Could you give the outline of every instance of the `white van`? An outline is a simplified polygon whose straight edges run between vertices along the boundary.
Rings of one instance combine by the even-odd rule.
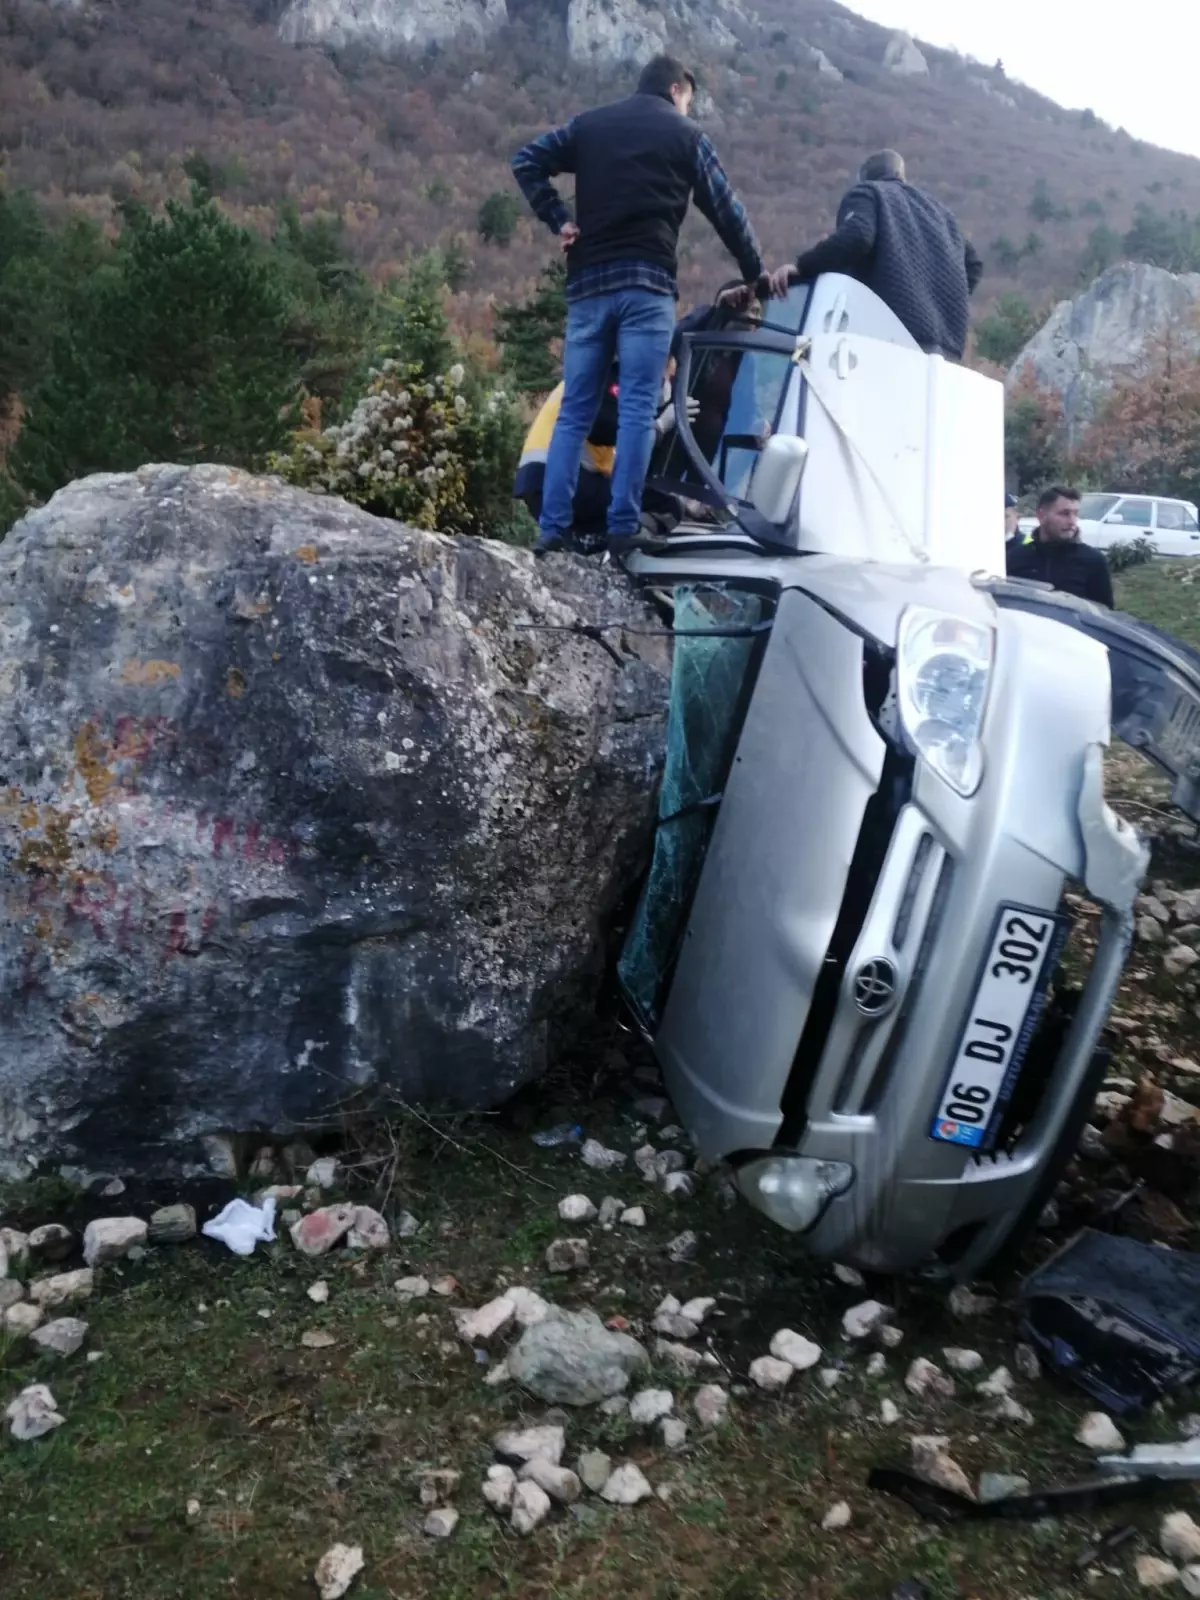
[[[1200,522],[1195,504],[1181,500],[1155,496],[1088,493],[1082,497],[1079,514],[1080,536],[1085,543],[1102,548],[1143,538],[1148,539],[1158,554],[1170,556],[1200,556]]]

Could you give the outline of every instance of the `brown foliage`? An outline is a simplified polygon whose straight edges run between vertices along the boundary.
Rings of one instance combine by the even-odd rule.
[[[1196,358],[1196,337],[1183,338],[1185,330],[1169,329],[1152,345],[1138,371],[1119,380],[1084,439],[1080,451],[1080,464],[1099,482],[1132,491],[1173,494],[1194,500],[1200,487],[1200,363]]]

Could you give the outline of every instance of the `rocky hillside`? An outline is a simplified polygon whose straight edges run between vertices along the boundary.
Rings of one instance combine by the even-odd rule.
[[[359,257],[380,273],[418,249],[461,236],[475,262],[463,281],[462,315],[485,329],[488,299],[526,285],[548,257],[548,239],[523,217],[508,248],[483,245],[475,233],[479,205],[492,191],[510,191],[507,156],[531,132],[629,84],[634,64],[668,41],[692,51],[706,85],[701,111],[774,259],[827,230],[836,201],[864,149],[888,142],[905,151],[914,176],[956,207],[989,263],[980,304],[1015,289],[1041,311],[1114,258],[1139,209],[1200,215],[1200,162],[1142,145],[1081,108],[1067,111],[1009,81],[1000,64],[984,66],[886,32],[826,0],[524,0],[71,0],[0,0],[0,158],[7,183],[32,187],[57,210],[76,209],[107,219],[131,199],[157,206],[200,166],[234,214],[267,227],[282,197],[293,197],[303,212],[339,215]],[[697,298],[726,270],[704,227],[693,223],[685,241],[684,294]]]

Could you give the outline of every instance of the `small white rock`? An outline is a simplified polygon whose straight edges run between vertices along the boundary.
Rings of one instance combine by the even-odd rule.
[[[565,1444],[565,1432],[561,1426],[547,1424],[528,1428],[503,1430],[493,1438],[493,1448],[496,1454],[502,1458],[522,1464],[535,1457],[541,1457],[555,1465],[560,1464]]]
[[[321,1600],[340,1600],[348,1591],[356,1576],[363,1570],[364,1564],[362,1546],[351,1547],[339,1543],[331,1547],[318,1562],[314,1576]]]
[[[430,1292],[430,1285],[428,1280],[421,1276],[412,1276],[398,1279],[393,1286],[393,1290],[400,1299],[405,1302],[428,1296]]]
[[[830,1392],[837,1387],[844,1375],[843,1370],[836,1368],[827,1367],[820,1370],[819,1379],[824,1389]]]
[[[630,1401],[629,1414],[631,1422],[639,1426],[648,1426],[672,1412],[674,1408],[674,1397],[669,1391],[658,1389],[647,1389],[635,1394]]]
[[[942,1436],[915,1436],[910,1440],[914,1473],[924,1481],[963,1495],[970,1499],[975,1499],[973,1486],[963,1470],[948,1453],[948,1440]]]
[[[50,1389],[41,1383],[27,1386],[8,1406],[5,1413],[12,1438],[19,1442],[30,1442],[43,1436],[64,1424],[65,1418],[56,1410],[56,1403]]]
[[[201,1503],[199,1499],[193,1497],[188,1499],[186,1503],[186,1512],[189,1519],[194,1519],[200,1515],[201,1509]]]
[[[65,1317],[55,1319],[35,1329],[31,1334],[31,1342],[43,1351],[64,1357],[72,1355],[79,1350],[87,1334],[88,1324],[76,1318]]]
[[[899,1422],[901,1415],[899,1408],[895,1402],[890,1399],[886,1398],[881,1401],[879,1419],[882,1424],[892,1426]]]
[[[353,1224],[346,1235],[346,1244],[349,1249],[387,1250],[391,1243],[391,1234],[387,1222],[379,1212],[370,1207],[360,1205],[355,1207]]]
[[[624,1152],[606,1148],[595,1139],[588,1139],[583,1145],[581,1151],[581,1160],[585,1166],[597,1171],[608,1171],[618,1169],[624,1166],[629,1158]]]
[[[331,1348],[336,1345],[336,1337],[329,1331],[322,1329],[315,1329],[303,1331],[300,1342],[302,1346],[308,1349],[319,1350]]]
[[[697,1180],[692,1173],[684,1171],[669,1173],[664,1179],[662,1184],[663,1194],[678,1200],[686,1200],[694,1197],[697,1186]]]
[[[1192,1564],[1185,1567],[1180,1574],[1180,1580],[1184,1593],[1191,1597],[1200,1597],[1200,1564]]]
[[[769,1348],[770,1354],[798,1371],[808,1370],[821,1359],[821,1347],[793,1330],[785,1328],[777,1331],[771,1340]]]
[[[92,1267],[124,1258],[133,1246],[145,1244],[148,1234],[148,1224],[140,1218],[132,1217],[98,1218],[87,1225],[84,1235],[83,1252],[86,1265]]]
[[[1032,1412],[1010,1395],[1004,1395],[989,1411],[989,1415],[994,1419],[1023,1426],[1032,1426],[1035,1420]]]
[[[716,1428],[725,1421],[728,1413],[729,1399],[728,1391],[718,1385],[705,1385],[696,1391],[692,1401],[693,1410],[701,1425],[707,1428]]]
[[[1037,1381],[1041,1375],[1041,1367],[1039,1358],[1035,1349],[1027,1343],[1017,1343],[1014,1352],[1014,1364],[1020,1377],[1028,1382]]]
[[[1095,1453],[1120,1453],[1126,1449],[1126,1441],[1110,1417],[1103,1412],[1089,1412],[1083,1418],[1075,1435],[1076,1440]]]
[[[544,1321],[551,1311],[551,1305],[539,1294],[523,1286],[515,1286],[505,1290],[505,1297],[513,1304],[516,1323],[523,1330]]]
[[[862,1273],[853,1267],[839,1263],[834,1265],[833,1273],[837,1281],[846,1286],[858,1289],[865,1287],[865,1279]]]
[[[598,1209],[588,1196],[581,1194],[571,1194],[559,1201],[557,1209],[560,1219],[570,1222],[582,1222],[594,1220],[598,1215]]]
[[[337,1186],[341,1176],[341,1164],[336,1157],[323,1157],[313,1162],[308,1168],[306,1174],[306,1184],[323,1189],[332,1189]]]
[[[552,1500],[564,1505],[572,1504],[580,1498],[582,1486],[579,1476],[568,1468],[554,1464],[542,1457],[536,1456],[525,1463],[518,1475],[519,1481],[531,1481],[537,1484]]]
[[[506,1294],[494,1299],[478,1309],[454,1312],[455,1325],[460,1339],[473,1346],[485,1346],[508,1330],[516,1319],[516,1308],[511,1298]]]
[[[494,1510],[501,1513],[507,1513],[511,1511],[517,1480],[516,1474],[510,1466],[499,1464],[489,1467],[482,1489],[483,1497]]]
[[[653,1495],[653,1489],[638,1466],[632,1463],[627,1463],[615,1469],[600,1492],[600,1497],[610,1504],[625,1506],[632,1506]]]
[[[698,1252],[699,1242],[697,1234],[692,1230],[686,1230],[667,1243],[666,1252],[669,1259],[676,1264],[688,1263],[695,1258]]]
[[[1139,1585],[1147,1589],[1157,1589],[1164,1588],[1178,1581],[1180,1574],[1178,1570],[1172,1563],[1150,1554],[1139,1554],[1135,1561],[1135,1571]]]
[[[309,1299],[316,1304],[324,1304],[328,1302],[330,1293],[328,1283],[323,1279],[310,1284],[306,1292]]]
[[[41,1307],[25,1302],[18,1302],[5,1309],[0,1316],[0,1327],[9,1337],[20,1338],[29,1336],[39,1327],[44,1317],[44,1312]]]
[[[622,1225],[637,1228],[645,1228],[647,1220],[644,1208],[640,1206],[628,1207],[621,1212],[619,1220]]]
[[[0,1229],[0,1278],[4,1277],[7,1271],[26,1266],[30,1257],[30,1245],[28,1235],[22,1231],[6,1227]]]
[[[426,1536],[438,1539],[448,1539],[454,1532],[459,1520],[459,1511],[451,1506],[442,1506],[430,1511],[423,1524],[423,1531]]]
[[[891,1309],[876,1300],[868,1300],[847,1310],[842,1317],[842,1326],[846,1337],[855,1340],[866,1339],[884,1325]]]
[[[878,1330],[877,1335],[878,1340],[885,1350],[895,1349],[903,1342],[904,1336],[903,1330],[894,1325],[886,1324]]]
[[[1200,1565],[1200,1528],[1189,1514],[1183,1511],[1168,1513],[1163,1519],[1160,1528],[1160,1543],[1165,1556],[1184,1566]]]
[[[675,1452],[682,1450],[686,1445],[688,1433],[687,1423],[680,1418],[672,1416],[661,1418],[660,1425],[660,1433],[663,1445],[668,1451]]]
[[[35,1304],[48,1309],[90,1298],[94,1287],[94,1271],[89,1267],[34,1280],[29,1287],[29,1297]]]
[[[976,1385],[976,1393],[983,1397],[999,1399],[1012,1393],[1014,1379],[1007,1367],[1001,1366],[993,1371],[986,1380]]]
[[[996,1301],[994,1297],[978,1294],[965,1285],[957,1285],[949,1294],[947,1303],[952,1314],[961,1318],[967,1318],[987,1314],[995,1309]]]
[[[984,1364],[982,1355],[974,1350],[957,1347],[945,1347],[942,1353],[948,1367],[954,1372],[965,1375],[981,1370]]]
[[[925,1358],[917,1358],[911,1363],[905,1378],[905,1389],[915,1397],[941,1400],[954,1398],[956,1384],[931,1361]]]
[[[749,1375],[753,1383],[759,1388],[767,1392],[779,1391],[787,1385],[793,1375],[794,1369],[788,1362],[769,1355],[757,1358],[750,1363]]]
[[[887,1360],[885,1355],[879,1352],[875,1352],[869,1358],[866,1364],[866,1375],[872,1379],[884,1376],[887,1371]]]
[[[827,1511],[822,1519],[821,1526],[824,1531],[837,1531],[847,1527],[850,1523],[852,1515],[849,1503],[845,1501],[838,1501]]]
[[[709,1297],[696,1297],[685,1303],[680,1309],[680,1315],[699,1326],[703,1325],[716,1303],[716,1299]]]
[[[512,1502],[511,1525],[517,1534],[527,1536],[535,1531],[551,1512],[551,1502],[549,1496],[538,1484],[529,1480],[523,1480],[516,1484]]]

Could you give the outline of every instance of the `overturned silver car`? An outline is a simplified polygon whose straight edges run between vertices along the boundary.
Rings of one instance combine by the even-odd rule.
[[[1104,801],[1104,751],[1117,734],[1171,774],[1178,806],[1200,816],[1200,661],[1182,645],[1130,619],[1003,576],[1003,418],[1000,385],[920,351],[885,306],[853,280],[826,276],[767,309],[764,320],[684,339],[675,386],[698,402],[657,465],[658,485],[693,502],[664,554],[633,559],[631,574],[672,606],[675,647],[668,753],[653,860],[619,960],[621,988],[703,1155],[731,1162],[745,1197],[821,1256],[876,1270],[975,1275],[1034,1221],[1076,1142],[1104,1071],[1101,1035],[1131,942],[1133,904],[1148,863],[1147,847]],[[1082,986],[1066,983],[1059,962],[1077,895],[1099,906],[1102,930]]]

